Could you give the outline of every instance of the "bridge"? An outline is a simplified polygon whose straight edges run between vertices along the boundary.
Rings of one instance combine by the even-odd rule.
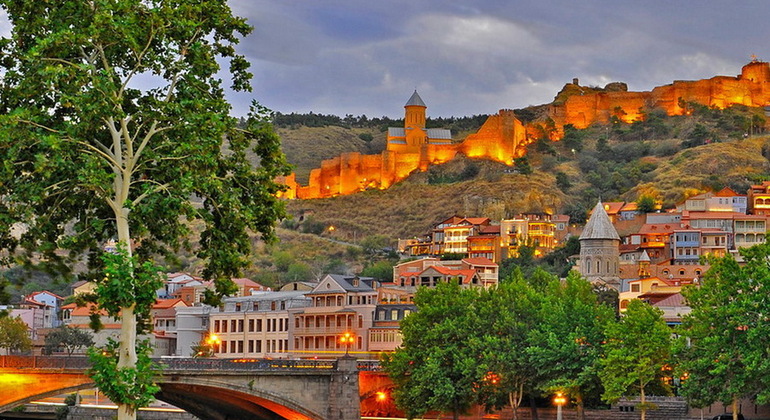
[[[202,419],[225,420],[249,418],[264,420],[351,420],[360,418],[361,400],[372,397],[375,391],[372,387],[388,387],[382,375],[377,373],[377,365],[358,361],[352,357],[343,357],[335,360],[300,360],[177,358],[155,360],[162,368],[155,381],[161,389],[156,398],[174,405]],[[94,387],[94,383],[86,373],[90,365],[85,357],[0,356],[0,413],[34,400]],[[363,371],[362,378],[367,378],[360,384],[358,371]]]

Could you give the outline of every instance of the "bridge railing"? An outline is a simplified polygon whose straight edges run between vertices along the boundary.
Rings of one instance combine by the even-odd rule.
[[[337,370],[337,361],[332,359],[323,360],[309,359],[298,360],[241,358],[235,359],[206,358],[161,358],[153,360],[165,369],[173,370],[231,371],[254,370],[270,371],[275,370]],[[91,367],[90,361],[84,356],[0,356],[0,368],[21,369],[58,369],[84,371]],[[381,367],[378,361],[360,360],[357,363],[359,371],[380,371]]]
[[[335,370],[337,366],[336,360],[293,360],[271,359],[253,359],[249,358],[235,359],[203,358],[165,358],[156,360],[164,369],[173,370],[233,371],[252,370],[268,371],[275,370]]]
[[[61,356],[12,356],[0,356],[0,368],[25,369],[55,369],[76,370],[80,371],[88,369],[91,365],[88,359],[84,357],[75,356],[71,357]]]

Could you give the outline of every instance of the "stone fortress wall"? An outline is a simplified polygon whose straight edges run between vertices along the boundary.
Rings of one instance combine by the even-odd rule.
[[[311,170],[308,186],[298,185],[294,173],[282,180],[288,187],[282,196],[291,199],[323,198],[354,193],[368,189],[386,189],[417,171],[426,171],[430,166],[448,162],[460,153],[470,158],[487,159],[512,165],[514,159],[526,155],[526,145],[537,139],[535,126],[550,118],[554,123],[555,130],[550,140],[558,140],[562,134],[564,125],[570,124],[579,129],[595,124],[608,124],[614,116],[628,123],[642,119],[644,110],[661,108],[671,115],[685,115],[688,111],[680,105],[684,102],[692,102],[715,108],[724,108],[737,104],[760,108],[770,104],[770,64],[755,59],[743,67],[740,75],[735,77],[721,76],[694,81],[676,81],[671,84],[657,87],[650,91],[628,92],[622,83],[623,88],[598,92],[580,87],[576,79],[563,90],[568,92],[566,99],[550,104],[542,121],[534,121],[525,127],[515,116],[513,110],[502,110],[490,117],[477,132],[468,136],[461,143],[433,144],[427,141],[417,146],[411,145],[405,148],[388,143],[388,149],[377,155],[363,155],[359,153],[346,153],[322,162],[321,167]],[[407,112],[414,112],[407,105]]]

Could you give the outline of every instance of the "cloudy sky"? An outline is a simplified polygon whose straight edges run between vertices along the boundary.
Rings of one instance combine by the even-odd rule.
[[[252,64],[254,92],[247,94],[229,94],[236,115],[244,115],[253,99],[274,110],[284,112],[403,117],[403,106],[415,88],[428,106],[428,116],[461,116],[494,113],[503,108],[518,108],[550,102],[563,85],[577,76],[582,84],[603,86],[612,81],[625,81],[631,90],[642,91],[677,80],[690,80],[722,75],[735,76],[752,55],[770,62],[770,3],[765,0],[443,0],[228,0],[235,14],[245,17],[255,29],[237,48]],[[7,34],[9,27],[5,16],[0,16],[0,33]]]
[[[277,111],[402,117],[404,104],[416,87],[428,106],[428,116],[457,116],[492,113],[502,108],[515,108],[550,102],[563,84],[578,76],[582,85],[603,85],[612,81],[625,81],[631,90],[645,90],[680,79],[697,79],[720,75],[736,75],[753,54],[770,61],[770,4],[765,0],[647,0],[643,1],[551,0],[525,1],[499,0],[460,1],[442,0],[229,0],[235,13],[248,18],[255,30],[238,48],[252,62],[254,93],[230,97],[239,113],[252,98]]]

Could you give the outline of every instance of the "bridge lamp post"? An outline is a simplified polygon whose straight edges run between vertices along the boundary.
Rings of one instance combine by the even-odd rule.
[[[355,336],[353,333],[349,332],[345,332],[339,339],[340,343],[344,344],[346,348],[345,358],[349,356],[349,351],[351,344],[353,344],[355,340]]]
[[[553,399],[553,403],[557,406],[557,420],[561,420],[563,419],[562,414],[562,407],[566,404],[567,400],[563,393],[561,392],[557,392]]]

